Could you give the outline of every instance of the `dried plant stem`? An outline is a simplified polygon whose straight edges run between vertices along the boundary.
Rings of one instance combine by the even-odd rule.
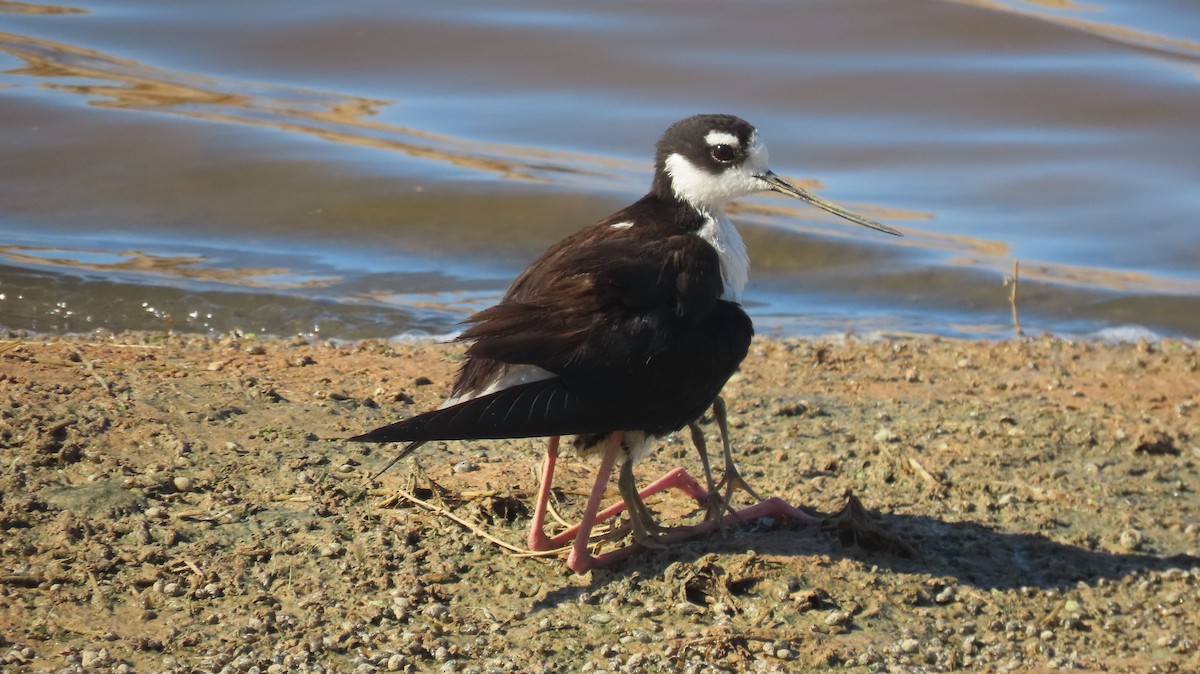
[[[1013,322],[1017,336],[1025,336],[1020,323],[1017,302],[1019,279],[1019,260],[1014,260],[1012,282],[1011,280],[1010,303]]]

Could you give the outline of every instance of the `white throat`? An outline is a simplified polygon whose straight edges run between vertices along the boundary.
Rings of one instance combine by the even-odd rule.
[[[713,246],[718,253],[724,290],[722,296],[724,300],[741,303],[743,291],[748,281],[749,269],[750,264],[746,247],[738,231],[723,210],[715,209],[704,214],[706,221],[697,234]]]

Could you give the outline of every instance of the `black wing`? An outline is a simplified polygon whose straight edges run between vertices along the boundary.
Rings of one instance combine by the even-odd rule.
[[[517,279],[506,300],[473,316],[461,339],[473,342],[466,352],[469,358],[453,393],[483,390],[499,364],[531,364],[558,375],[551,379],[517,386],[393,424],[355,438],[374,442],[449,439],[524,437],[634,430],[658,433],[674,430],[700,416],[745,356],[753,330],[740,306],[719,299],[723,291],[718,254],[708,243],[690,233],[649,240],[628,236],[599,237],[553,248]]]

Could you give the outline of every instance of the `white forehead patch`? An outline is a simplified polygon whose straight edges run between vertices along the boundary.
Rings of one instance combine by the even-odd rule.
[[[718,145],[730,145],[736,147],[741,145],[740,141],[735,135],[725,132],[713,130],[708,133],[705,137],[705,142],[711,147]]]

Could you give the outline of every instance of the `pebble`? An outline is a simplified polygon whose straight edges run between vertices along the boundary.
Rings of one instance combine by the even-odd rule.
[[[824,619],[824,623],[829,626],[834,626],[844,624],[847,620],[849,616],[844,612],[836,610],[832,610]]]
[[[423,611],[425,616],[435,619],[439,619],[443,618],[448,614],[449,610],[445,603],[436,602],[428,605]]]
[[[479,465],[472,461],[466,459],[455,464],[453,468],[454,473],[458,474],[479,471]]]
[[[598,613],[592,614],[589,618],[591,621],[599,624],[607,624],[612,621],[612,617],[610,614],[601,612],[602,613]]]
[[[190,477],[180,476],[174,478],[172,482],[176,490],[180,492],[187,492],[191,491],[194,485],[193,481]]]
[[[106,648],[98,649],[83,649],[80,655],[80,666],[85,670],[91,670],[108,665],[111,661],[111,656]]]
[[[948,586],[942,589],[935,597],[935,602],[939,604],[947,604],[953,602],[956,594],[953,587]]]
[[[874,439],[876,442],[887,443],[897,442],[899,438],[891,429],[884,427],[886,428],[879,428],[874,435]]]
[[[1139,550],[1143,547],[1144,541],[1144,534],[1140,531],[1136,529],[1127,529],[1119,535],[1119,541],[1122,546],[1130,550]]]
[[[920,644],[918,640],[914,638],[906,638],[899,641],[897,645],[900,652],[906,654],[912,654],[917,652],[920,646]]]

